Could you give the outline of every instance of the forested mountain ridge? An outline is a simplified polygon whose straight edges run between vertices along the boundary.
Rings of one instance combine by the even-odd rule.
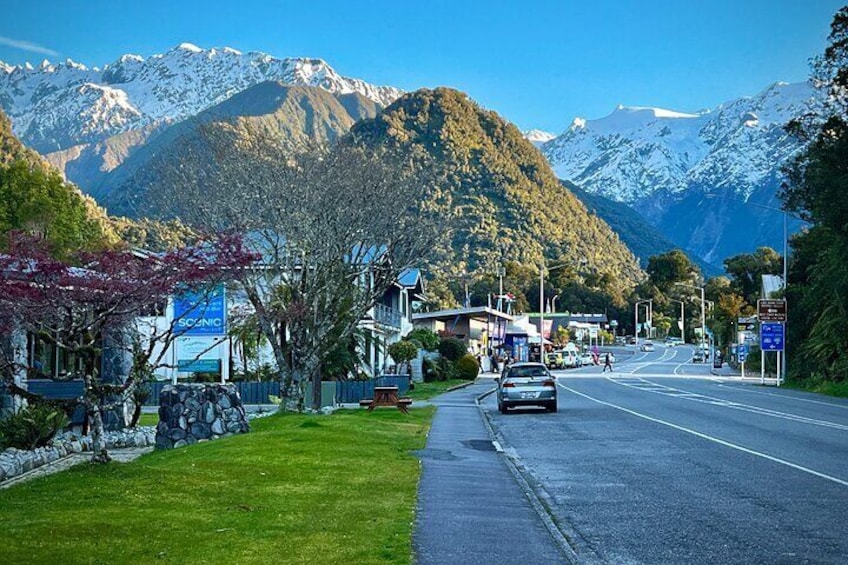
[[[229,143],[238,144],[243,140],[255,140],[295,148],[316,143],[331,142],[348,131],[357,120],[376,116],[378,105],[358,93],[333,94],[316,87],[287,85],[280,82],[264,82],[247,89],[191,118],[164,128],[115,168],[85,188],[112,212],[136,216],[144,209],[144,192],[152,183],[173,184],[172,190],[179,190],[179,177],[168,176],[176,162],[191,169],[195,175],[214,175],[209,154],[212,149],[206,142],[211,138],[227,137]]]
[[[649,258],[679,248],[675,244],[634,210],[625,204],[611,200],[598,193],[591,193],[568,181],[561,181],[586,207],[590,212],[596,214],[607,223],[618,234],[620,238],[637,257],[643,268],[647,266]],[[690,258],[696,263],[704,274],[712,276],[721,273],[721,268],[705,262],[696,256]]]
[[[387,144],[427,153],[443,175],[443,183],[435,204],[453,212],[453,233],[450,247],[439,260],[442,266],[449,266],[450,277],[463,273],[491,273],[503,261],[516,261],[528,266],[559,263],[572,265],[577,276],[588,272],[596,275],[620,295],[642,278],[642,273],[634,256],[605,221],[587,211],[585,206],[558,181],[540,152],[517,129],[494,112],[483,109],[461,92],[446,88],[421,90],[405,95],[372,119],[357,123],[345,140],[355,143],[378,145]]]
[[[34,151],[26,147],[13,135],[8,117],[0,110],[0,236],[12,230],[29,232],[45,238],[59,255],[71,250],[83,248],[88,249],[114,245],[119,241],[104,210],[90,197],[86,196],[75,186],[64,181],[60,175]]]
[[[84,194],[77,186],[64,180],[59,172],[34,151],[24,146],[12,132],[9,119],[0,110],[0,249],[3,245],[2,236],[13,230],[26,232],[43,237],[50,243],[55,253],[60,256],[83,249],[92,250],[123,245],[159,250],[177,246],[194,236],[189,230],[180,224],[146,220],[136,221],[128,218],[112,217],[90,196]]]

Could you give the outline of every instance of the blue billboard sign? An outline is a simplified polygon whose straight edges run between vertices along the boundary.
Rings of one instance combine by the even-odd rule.
[[[763,351],[783,351],[785,342],[784,327],[783,323],[764,323],[761,324],[760,335],[760,346]]]
[[[207,292],[188,292],[176,297],[174,301],[174,317],[175,323],[174,330],[178,335],[193,336],[222,336],[226,334],[226,307],[225,288],[220,285]]]

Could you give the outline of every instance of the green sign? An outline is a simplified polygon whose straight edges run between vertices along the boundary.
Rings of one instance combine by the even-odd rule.
[[[178,368],[179,372],[185,372],[210,373],[221,374],[221,363],[219,359],[199,359],[197,360],[178,360]]]

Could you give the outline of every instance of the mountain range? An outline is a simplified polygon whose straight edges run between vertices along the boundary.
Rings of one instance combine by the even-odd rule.
[[[158,181],[156,164],[185,155],[200,128],[222,127],[239,136],[263,131],[281,142],[301,143],[310,140],[330,140],[344,134],[359,120],[373,117],[404,94],[400,89],[343,77],[320,59],[274,57],[257,51],[245,54],[230,48],[204,50],[186,42],[165,53],[145,58],[128,54],[101,68],[90,68],[69,60],[58,65],[45,61],[37,67],[0,64],[0,106],[11,118],[15,134],[67,177],[114,212],[133,213],[132,199],[141,197],[145,184]],[[800,143],[786,134],[783,125],[815,104],[814,91],[806,84],[775,83],[756,96],[736,99],[707,110],[680,112],[658,108],[618,106],[609,116],[594,120],[576,118],[559,137],[536,129],[522,135],[542,151],[556,174],[599,217],[612,226],[644,263],[649,256],[677,247],[684,249],[711,273],[724,258],[765,245],[782,249],[781,216],[767,209],[781,206],[775,196],[782,179],[780,168],[800,147]],[[789,230],[799,229],[791,220]]]
[[[144,58],[136,55],[125,55],[101,68],[90,68],[69,59],[56,65],[45,60],[37,68],[30,65],[13,66],[0,62],[0,106],[13,122],[15,135],[26,145],[44,154],[82,144],[101,141],[120,133],[151,126],[163,121],[177,121],[193,116],[251,86],[268,81],[279,81],[289,85],[316,86],[335,94],[358,93],[381,106],[387,105],[403,93],[397,88],[372,85],[361,80],[341,76],[321,59],[299,58],[280,59],[261,52],[242,53],[230,48],[204,50],[189,43],[183,43],[165,53]]]
[[[782,227],[780,216],[766,209],[781,207],[775,196],[783,177],[780,170],[803,145],[785,131],[785,125],[792,119],[810,111],[818,103],[814,89],[805,83],[790,84],[777,82],[755,96],[736,99],[710,109],[689,113],[649,107],[618,107],[608,116],[595,120],[576,118],[562,134],[539,145],[559,178],[573,182],[584,190],[628,205],[637,211],[674,243],[707,261],[719,262],[726,257],[764,245],[782,249]]]

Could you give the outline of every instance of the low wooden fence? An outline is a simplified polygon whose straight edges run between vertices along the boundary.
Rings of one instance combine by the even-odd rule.
[[[387,375],[374,379],[359,381],[335,381],[335,403],[357,403],[364,398],[372,398],[374,393],[374,386],[398,386],[400,396],[407,394],[409,389],[409,377],[405,375]],[[264,382],[236,381],[232,383],[237,386],[243,404],[270,404],[269,395],[280,397],[280,383],[276,381]],[[150,384],[151,394],[145,405],[152,406],[158,405],[159,393],[169,381],[158,381]]]
[[[362,399],[373,398],[375,386],[397,386],[399,395],[403,396],[408,393],[410,380],[407,375],[386,375],[375,379],[356,381],[335,381],[335,402],[339,404],[344,403],[357,403]],[[68,399],[81,397],[83,393],[83,380],[55,381],[47,379],[30,379],[27,384],[28,391],[53,399]],[[244,404],[270,404],[269,396],[280,396],[280,383],[276,381],[265,382],[233,381]],[[144,406],[158,406],[160,391],[171,381],[157,381],[148,384],[150,394]]]

